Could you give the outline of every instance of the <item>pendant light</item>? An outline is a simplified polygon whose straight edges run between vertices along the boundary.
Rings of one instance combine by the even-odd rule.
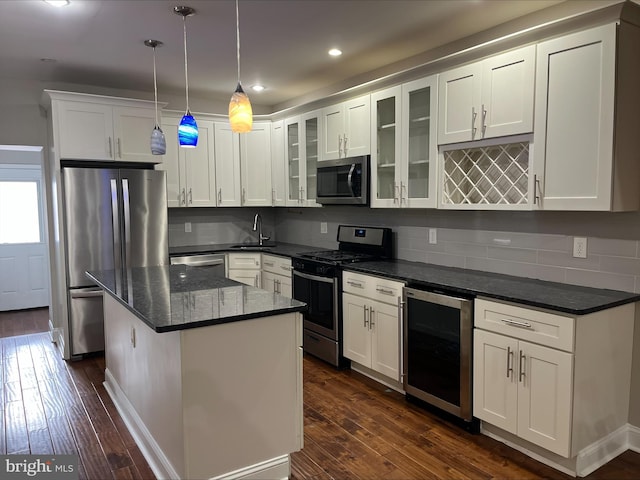
[[[193,148],[197,146],[198,136],[198,128],[196,122],[189,109],[188,84],[187,44],[186,21],[186,17],[196,14],[194,8],[183,6],[177,6],[173,8],[175,13],[182,16],[183,20],[184,47],[185,69],[186,108],[186,113],[182,118],[178,128],[178,139],[181,147]]]
[[[242,133],[250,132],[252,129],[252,108],[248,97],[242,88],[240,81],[240,49],[239,26],[239,17],[238,0],[236,0],[236,27],[237,49],[237,67],[238,81],[236,89],[231,98],[229,106],[229,117],[231,128],[233,132]]]
[[[154,89],[155,117],[155,125],[152,131],[150,141],[151,151],[153,155],[164,155],[166,152],[166,142],[164,134],[159,125],[158,118],[157,80],[156,73],[156,47],[161,46],[163,42],[156,40],[145,40],[144,44],[149,47],[153,47],[153,67]]]

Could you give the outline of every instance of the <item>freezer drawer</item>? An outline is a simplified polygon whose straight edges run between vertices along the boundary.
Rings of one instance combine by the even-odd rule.
[[[70,319],[71,355],[75,356],[104,350],[104,324],[103,301],[103,290],[94,288],[82,288],[69,291]]]

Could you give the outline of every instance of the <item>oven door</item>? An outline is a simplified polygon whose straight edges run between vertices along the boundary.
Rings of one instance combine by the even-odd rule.
[[[339,339],[338,316],[338,285],[337,278],[332,278],[322,277],[293,270],[292,277],[293,298],[306,303],[308,307],[307,311],[304,315],[304,328],[312,331],[336,341]]]

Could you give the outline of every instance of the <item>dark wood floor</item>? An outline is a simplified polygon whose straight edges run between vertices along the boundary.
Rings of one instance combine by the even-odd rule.
[[[304,357],[304,449],[292,455],[292,480],[359,479],[563,479],[570,478],[482,435],[475,435],[424,409],[407,402],[404,397],[354,372],[337,370],[312,357]],[[0,326],[2,410],[5,414],[0,417],[0,454],[28,453],[51,454],[78,453],[80,460],[80,478],[93,480],[154,478],[153,474],[126,428],[104,388],[104,356],[97,356],[74,362],[63,361],[45,332],[47,328],[46,310],[0,313]],[[594,480],[640,480],[640,454],[627,452],[586,478]]]

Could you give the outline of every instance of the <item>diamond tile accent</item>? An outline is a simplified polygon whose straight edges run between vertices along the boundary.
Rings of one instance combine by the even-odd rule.
[[[526,204],[528,200],[529,170],[529,142],[523,142],[448,151],[444,153],[443,203],[453,205],[473,204],[478,205],[496,205],[500,204],[511,205]]]

